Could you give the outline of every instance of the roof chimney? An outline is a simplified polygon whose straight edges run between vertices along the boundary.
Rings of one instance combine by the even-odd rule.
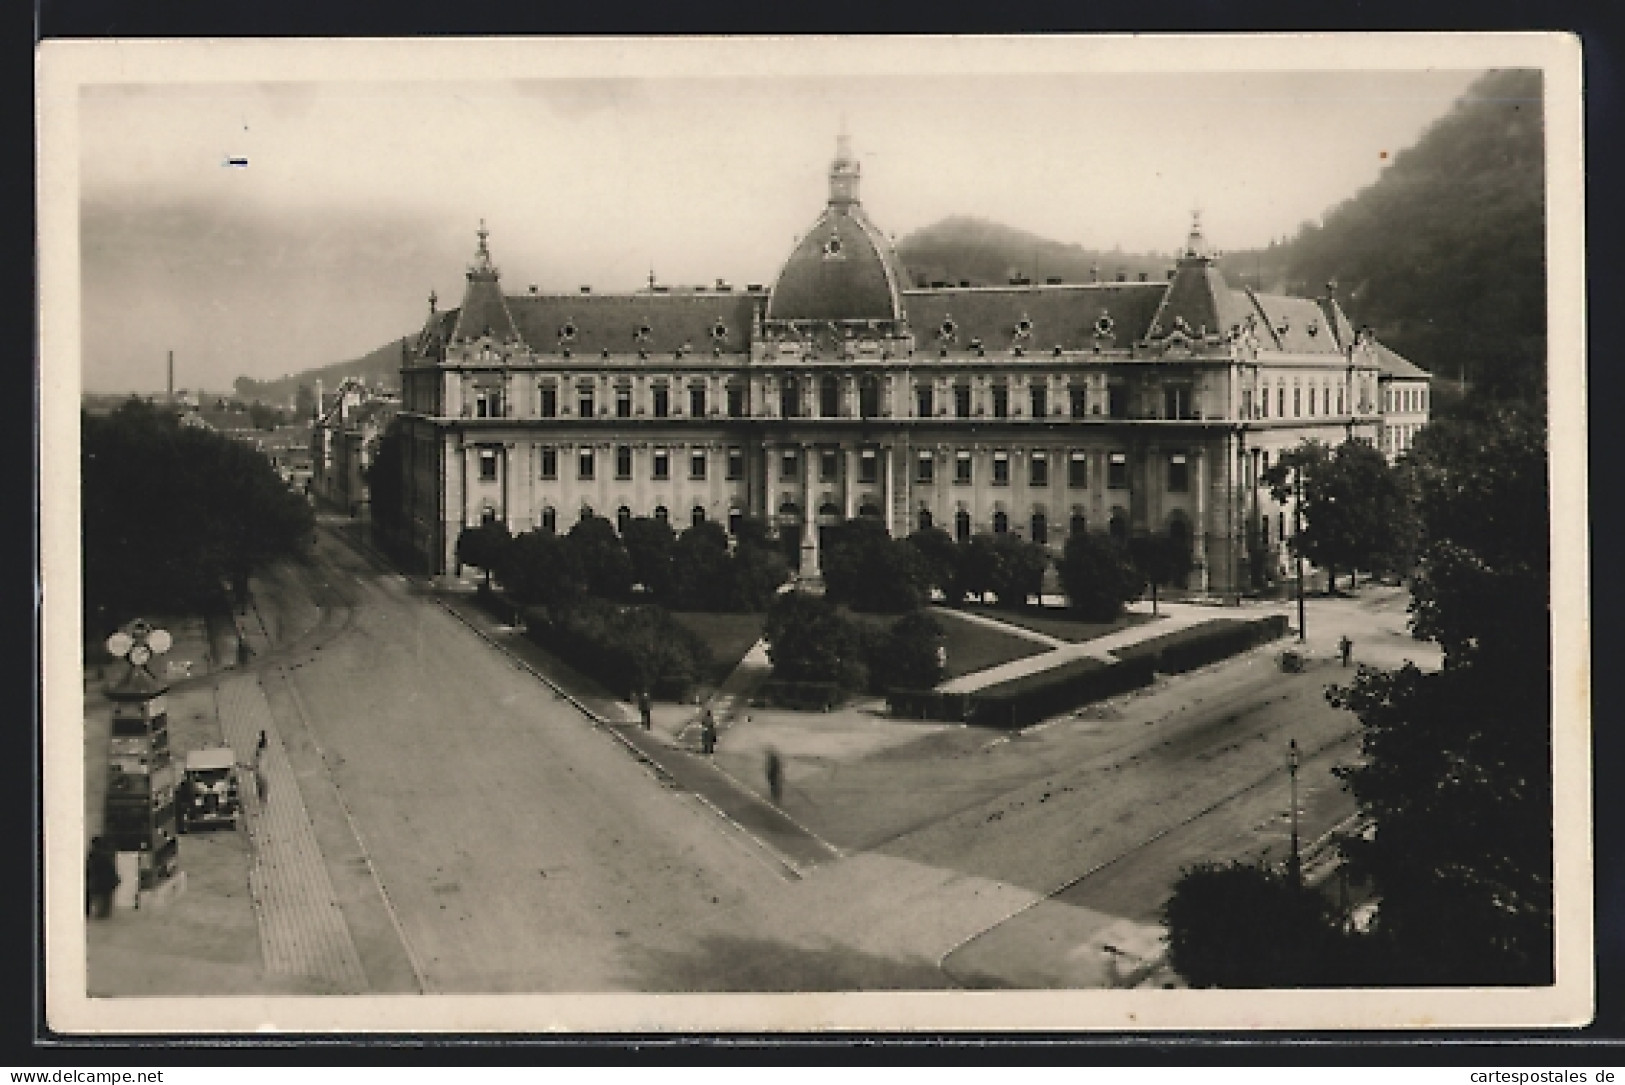
[[[580,294],[590,294],[592,290],[592,286],[583,284],[579,288]]]

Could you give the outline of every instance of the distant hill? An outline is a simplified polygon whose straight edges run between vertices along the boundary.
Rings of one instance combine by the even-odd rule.
[[[1354,322],[1370,324],[1384,341],[1423,367],[1451,379],[1463,374],[1472,382],[1511,393],[1531,391],[1544,381],[1546,340],[1544,170],[1541,73],[1509,69],[1486,74],[1410,148],[1399,153],[1378,180],[1303,229],[1286,244],[1227,258],[1226,267],[1261,268],[1274,285],[1298,293],[1319,294],[1330,280]]]
[[[1010,226],[971,216],[953,216],[908,234],[897,245],[898,254],[917,287],[939,282],[976,285],[1002,284],[1019,275],[1037,283],[1053,277],[1072,282],[1087,282],[1094,274],[1104,280],[1114,280],[1119,274],[1132,279],[1143,273],[1160,279],[1173,262],[1170,256],[1089,249],[1079,245],[1060,243]]]
[[[314,389],[315,382],[321,380],[325,392],[330,392],[345,378],[356,378],[368,386],[380,389],[399,390],[402,344],[411,340],[414,336],[407,336],[389,342],[359,358],[297,373],[287,377],[268,381],[256,381],[240,376],[233,385],[236,396],[247,403],[257,400],[269,405],[284,407],[294,403],[301,385]]]

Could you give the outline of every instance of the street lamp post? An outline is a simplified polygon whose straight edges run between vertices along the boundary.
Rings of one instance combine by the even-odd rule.
[[[1300,886],[1302,878],[1298,818],[1297,779],[1299,756],[1296,740],[1292,738],[1289,742],[1288,761],[1290,797],[1290,849],[1288,861],[1288,876],[1294,886]]]
[[[1295,553],[1297,590],[1297,602],[1299,633],[1299,643],[1306,643],[1306,628],[1303,561],[1301,537],[1302,527],[1301,509],[1302,493],[1302,469],[1297,467],[1294,472],[1294,531],[1293,548]]]

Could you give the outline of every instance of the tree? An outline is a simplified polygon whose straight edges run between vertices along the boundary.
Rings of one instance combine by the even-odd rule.
[[[890,688],[929,689],[942,680],[944,670],[942,649],[945,632],[940,622],[926,610],[915,610],[896,620],[888,629],[884,637],[877,638],[867,662],[871,689],[879,694]]]
[[[747,612],[759,612],[767,609],[776,594],[789,578],[789,567],[782,555],[769,539],[762,545],[747,543],[742,534],[734,549],[730,564],[730,590],[728,598],[728,609]]]
[[[1124,603],[1140,597],[1142,584],[1139,574],[1121,546],[1104,536],[1076,532],[1067,539],[1057,569],[1070,606],[1086,619],[1093,621],[1111,621],[1122,615]]]
[[[81,415],[81,482],[83,597],[87,621],[94,629],[115,625],[146,610],[198,608],[218,602],[225,588],[243,591],[253,570],[278,557],[298,553],[309,539],[314,520],[308,503],[285,486],[268,459],[255,449],[212,430],[180,426],[173,414],[133,399],[105,416]]]
[[[579,566],[575,550],[564,538],[538,528],[516,536],[506,548],[501,574],[505,590],[519,603],[528,605],[559,606],[579,602],[586,594],[586,580]]]
[[[942,592],[952,605],[961,601],[952,595],[957,575],[958,545],[950,534],[941,528],[933,526],[913,532],[905,541],[920,555],[922,573],[927,589],[934,588]]]
[[[1341,772],[1376,831],[1343,846],[1352,870],[1372,880],[1379,896],[1371,949],[1395,983],[1542,984],[1553,981],[1552,827],[1548,508],[1544,418],[1538,406],[1491,406],[1474,417],[1440,423],[1423,431],[1414,454],[1421,523],[1420,569],[1412,586],[1413,629],[1443,647],[1444,668],[1430,675],[1410,666],[1391,673],[1363,669],[1351,685],[1329,691],[1333,701],[1358,713],[1363,728],[1361,764]]]
[[[483,572],[483,588],[490,590],[493,574],[500,575],[504,555],[512,540],[512,536],[506,525],[496,520],[489,520],[473,527],[465,527],[459,534],[456,546],[458,564],[472,565]]]
[[[649,517],[636,517],[630,521],[620,537],[631,563],[633,579],[657,599],[665,600],[671,594],[674,556],[677,544],[677,535],[667,521]]]
[[[408,527],[405,506],[405,434],[399,423],[393,420],[380,436],[372,460],[365,470],[371,510],[371,528],[375,542],[388,552],[397,553],[404,551]]]
[[[726,530],[719,524],[708,520],[687,529],[675,542],[672,563],[672,604],[680,609],[702,611],[724,611],[730,609],[735,592],[734,586],[735,565],[730,554]]]
[[[1163,585],[1180,582],[1188,573],[1191,563],[1190,547],[1168,533],[1138,534],[1130,539],[1128,546],[1129,557],[1141,580],[1150,587],[1154,614],[1158,613],[1158,589]]]
[[[634,575],[631,559],[609,520],[595,515],[585,515],[574,524],[566,536],[588,591],[597,598],[619,601],[629,598]]]
[[[882,523],[864,518],[842,523],[828,529],[821,565],[827,592],[832,601],[845,603],[856,610],[897,613],[915,609],[925,601],[927,587],[925,570],[915,549],[901,540],[892,539]]]
[[[1043,577],[1050,564],[1049,553],[1042,547],[1026,541],[1012,534],[997,534],[992,537],[990,586],[997,597],[1001,607],[1014,609],[1026,606],[1028,598],[1041,593]]]
[[[1237,862],[1226,865],[1204,863],[1183,872],[1163,910],[1163,919],[1168,931],[1169,963],[1192,987],[1273,988],[1343,985],[1351,980],[1348,941],[1340,931],[1330,901],[1319,892],[1296,883],[1272,867]]]
[[[1263,475],[1276,501],[1284,503],[1299,498],[1303,528],[1293,536],[1292,545],[1308,560],[1328,570],[1328,591],[1334,588],[1338,569],[1374,568],[1395,563],[1404,547],[1411,507],[1404,480],[1380,452],[1366,442],[1352,438],[1333,449],[1312,440],[1282,455]]]
[[[798,592],[788,592],[777,596],[769,608],[763,628],[775,679],[799,682],[834,682],[847,689],[861,688],[865,684],[866,672],[862,659],[860,637],[853,625],[825,598]]]

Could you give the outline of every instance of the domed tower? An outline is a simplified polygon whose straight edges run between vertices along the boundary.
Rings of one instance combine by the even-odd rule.
[[[793,331],[803,336],[825,334],[838,328],[844,336],[864,335],[886,337],[902,333],[903,314],[900,292],[906,286],[901,266],[888,240],[866,215],[859,200],[860,165],[851,152],[849,137],[844,132],[838,137],[836,154],[829,171],[829,203],[807,234],[801,239],[780,272],[769,297],[765,316],[770,333]]]

